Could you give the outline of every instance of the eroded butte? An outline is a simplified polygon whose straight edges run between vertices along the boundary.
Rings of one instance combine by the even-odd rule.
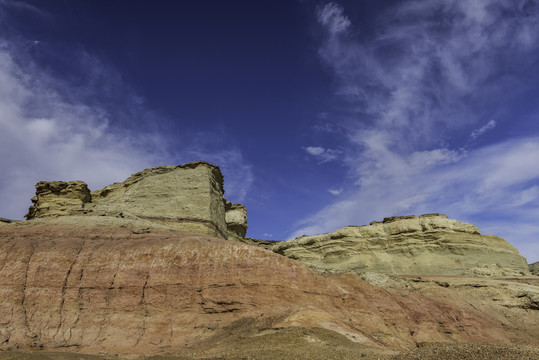
[[[289,358],[315,359],[398,358],[414,352],[455,349],[455,353],[512,354],[518,358],[539,357],[539,280],[516,249],[499,237],[481,235],[476,227],[437,214],[392,218],[360,227],[348,227],[331,233],[276,243],[246,238],[247,219],[245,206],[228,203],[223,196],[222,175],[217,167],[202,161],[185,165],[147,169],[102,190],[90,191],[82,181],[38,183],[27,221],[0,220],[0,358],[15,355],[21,358],[66,358],[87,354],[88,359],[155,357],[161,359],[199,358],[256,359]]]

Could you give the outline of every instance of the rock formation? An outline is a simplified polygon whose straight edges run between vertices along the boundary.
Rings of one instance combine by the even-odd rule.
[[[91,195],[86,183],[79,181],[72,181],[68,182],[58,181],[53,181],[49,182],[41,181],[36,184],[36,196],[31,199],[33,203],[26,217],[28,219],[50,216],[77,215],[85,213],[85,206],[91,202]]]
[[[389,218],[363,226],[352,226],[327,234],[305,237],[279,243],[247,238],[246,207],[225,201],[222,174],[216,166],[201,161],[183,165],[156,167],[135,174],[123,181],[92,192],[82,181],[38,183],[26,221],[0,220],[0,358],[14,350],[37,351],[39,359],[43,351],[64,351],[133,359],[156,355],[194,359],[244,358],[355,359],[367,354],[377,358],[407,349],[416,349],[422,342],[458,342],[532,346],[518,350],[532,358],[539,353],[539,279],[521,277],[529,274],[526,262],[510,244],[495,236],[481,235],[476,227],[437,214]],[[491,277],[519,276],[510,280]]]
[[[238,203],[232,204],[227,201],[225,210],[226,208],[225,218],[227,226],[228,233],[228,237],[232,239],[241,240],[245,238],[248,226],[247,221],[247,209],[243,205]]]
[[[529,267],[530,273],[536,276],[539,276],[539,262],[535,262],[535,263],[529,265]]]
[[[390,274],[471,275],[478,276],[523,276],[530,275],[526,261],[515,248],[501,238],[490,235],[481,235],[476,226],[449,219],[445,215],[435,214],[428,214],[420,216],[390,217],[380,222],[376,221],[366,226],[349,226],[331,233],[313,236],[306,236],[275,244],[271,250],[301,262],[319,273],[335,273],[372,271]]]
[[[241,204],[227,205],[224,198],[223,177],[218,167],[203,161],[198,161],[183,165],[154,167],[134,174],[123,182],[110,185],[103,189],[90,192],[86,184],[82,181],[60,182],[62,181],[40,182],[36,185],[36,195],[32,200],[33,204],[26,216],[28,220],[38,218],[69,215],[93,215],[123,217],[134,217],[175,226],[179,228],[228,239],[229,231],[235,239],[244,237],[247,228],[246,209]],[[229,218],[230,224],[226,223]]]
[[[156,354],[218,351],[215,357],[242,358],[231,354],[248,341],[260,347],[264,340],[280,334],[284,337],[277,350],[290,351],[300,346],[313,358],[323,358],[313,353],[313,342],[322,345],[338,336],[325,351],[333,352],[348,349],[357,357],[364,351],[384,352],[412,348],[421,341],[510,343],[538,345],[539,313],[536,309],[539,292],[534,285],[499,280],[497,284],[471,279],[393,279],[385,289],[369,284],[356,275],[326,276],[317,275],[298,262],[252,245],[189,233],[146,220],[95,216],[67,216],[43,218],[0,226],[0,350],[66,350],[97,354]]]

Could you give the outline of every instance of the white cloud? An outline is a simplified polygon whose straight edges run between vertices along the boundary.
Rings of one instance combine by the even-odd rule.
[[[377,31],[369,40],[353,38],[352,23],[347,23],[345,32],[335,31],[329,18],[318,17],[319,23],[328,32],[319,51],[322,60],[334,74],[336,86],[335,95],[346,100],[344,107],[334,112],[352,114],[340,125],[348,143],[343,155],[357,186],[344,200],[337,199],[318,212],[298,223],[298,229],[291,236],[327,232],[351,224],[364,224],[388,216],[414,213],[441,212],[459,220],[475,222],[479,227],[489,228],[489,221],[502,218],[515,227],[524,227],[532,221],[528,213],[539,214],[537,191],[539,184],[539,169],[534,165],[539,157],[539,139],[530,134],[528,138],[515,138],[478,148],[462,142],[462,134],[471,134],[472,140],[496,127],[494,120],[479,128],[477,124],[486,110],[499,106],[507,96],[506,88],[521,89],[530,76],[521,79],[523,68],[530,69],[539,56],[539,9],[526,2],[508,2],[500,0],[462,1],[433,0],[424,2],[405,1],[391,7],[376,21]],[[530,250],[533,232],[527,231],[527,238],[507,238],[514,243]],[[330,12],[347,19],[342,8]]]
[[[539,214],[539,185],[529,186],[530,180],[539,179],[539,172],[532,159],[539,159],[539,137],[533,138],[512,139],[502,143],[492,145],[463,154],[455,161],[441,161],[427,167],[422,167],[414,172],[391,172],[391,178],[384,178],[378,174],[376,181],[361,182],[359,189],[342,200],[330,204],[317,213],[303,220],[298,229],[289,237],[328,232],[350,224],[362,225],[388,216],[442,212],[455,219],[475,223],[483,233],[490,233],[504,237],[513,243],[530,259],[537,259],[539,253],[524,252],[524,249],[537,248],[539,229],[536,225]],[[528,167],[535,170],[523,171],[515,170],[513,163],[523,158],[529,160]],[[505,173],[507,178],[498,176]],[[406,168],[406,163],[402,163],[402,168]]]
[[[304,152],[305,151],[319,161],[319,163],[325,163],[334,160],[336,160],[341,152],[341,151],[333,149],[327,149],[320,147],[314,147],[310,146],[308,147],[303,147]]]
[[[344,32],[348,29],[351,24],[350,20],[344,15],[342,7],[332,2],[327,4],[323,7],[318,9],[317,15],[320,23],[326,26],[331,34],[336,34]]]
[[[160,128],[162,123],[168,121],[154,112],[130,86],[122,80],[121,74],[88,52],[80,50],[59,54],[47,44],[40,42],[42,56],[52,56],[53,61],[69,61],[69,72],[57,74],[49,67],[42,67],[32,51],[34,41],[25,39],[7,24],[6,12],[14,8],[18,11],[28,11],[27,7],[0,0],[0,30],[9,29],[0,36],[0,155],[0,217],[21,219],[31,204],[30,200],[34,195],[34,185],[40,180],[81,180],[87,182],[91,189],[98,189],[117,181],[122,181],[130,175],[147,167],[201,160],[217,163],[227,178],[225,185],[231,200],[240,201],[244,199],[253,180],[251,169],[237,148],[229,144],[222,144],[218,147],[206,148],[195,140],[195,136],[187,132],[170,134]],[[199,132],[198,138],[210,138],[213,133]],[[39,9],[31,8],[32,13],[39,13]]]
[[[309,154],[314,156],[318,156],[324,153],[325,153],[325,149],[321,147],[304,147],[304,150]]]
[[[0,159],[0,165],[3,170],[0,179],[0,211],[3,217],[21,218],[29,207],[35,182],[42,180],[84,180],[93,188],[98,188],[113,182],[122,180],[132,173],[151,165],[155,157],[151,150],[140,146],[152,143],[149,138],[129,132],[117,133],[111,126],[107,112],[102,108],[90,106],[63,97],[62,92],[66,91],[66,83],[53,78],[36,68],[34,63],[16,61],[8,47],[2,46],[0,52],[0,150],[3,155]]]
[[[482,135],[489,130],[490,130],[496,127],[496,121],[492,120],[489,121],[489,122],[480,128],[478,129],[473,130],[470,136],[474,139]]]
[[[337,189],[328,189],[328,192],[335,196],[336,196],[340,195],[343,191],[343,189],[341,188]]]

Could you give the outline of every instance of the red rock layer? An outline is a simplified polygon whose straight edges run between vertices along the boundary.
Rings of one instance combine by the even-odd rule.
[[[507,334],[500,323],[489,319],[486,314],[414,294],[400,296],[369,284],[354,275],[335,277],[321,277],[295,261],[255,246],[198,235],[154,230],[146,234],[121,226],[49,224],[34,225],[19,224],[0,226],[0,349],[27,348],[61,348],[94,353],[148,354],[174,352],[216,336],[223,336],[231,332],[243,332],[253,335],[267,328],[294,326],[319,327],[339,332],[354,341],[381,348],[400,349],[411,347],[418,341],[463,341],[509,343],[514,336]]]

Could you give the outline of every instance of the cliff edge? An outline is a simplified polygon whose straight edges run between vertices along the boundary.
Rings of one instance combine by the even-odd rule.
[[[230,204],[224,197],[223,175],[218,167],[202,160],[181,165],[153,167],[134,174],[121,183],[116,183],[99,190],[90,191],[86,183],[79,181],[43,181],[36,184],[36,195],[32,200],[33,204],[26,216],[28,220],[40,218],[63,216],[94,216],[133,217],[154,222],[189,231],[193,231],[226,239],[230,236],[234,238],[244,237],[247,227],[246,209],[240,204]]]
[[[490,235],[482,235],[475,225],[464,223],[440,214],[427,214],[419,216],[407,216],[386,218],[382,221],[377,221],[365,226],[349,226],[327,234],[300,237],[292,240],[277,243],[272,247],[273,251],[299,261],[319,273],[367,272],[371,271],[389,274],[458,275],[507,277],[530,275],[526,259],[519,254],[517,249],[501,238]]]

